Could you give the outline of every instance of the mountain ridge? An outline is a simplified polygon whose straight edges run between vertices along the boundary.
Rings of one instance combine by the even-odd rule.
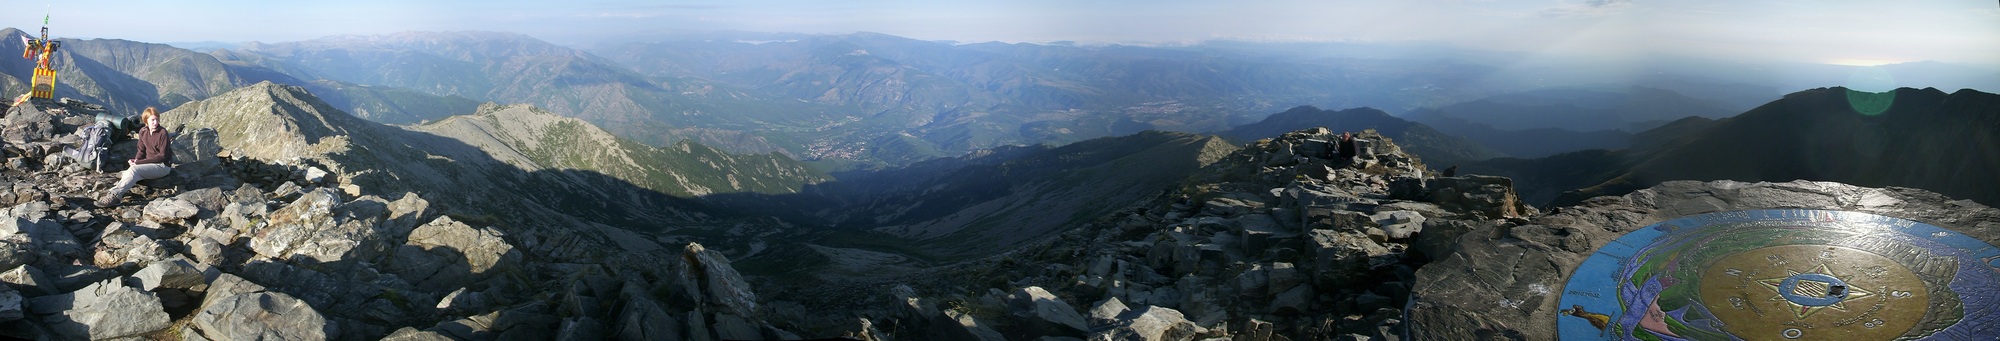
[[[2000,155],[1980,148],[2000,141],[1991,129],[1980,129],[2000,121],[2000,95],[1965,88],[1949,94],[1934,88],[1900,88],[1889,92],[1872,93],[1833,87],[1800,91],[1732,117],[1709,122],[1683,121],[1640,134],[1648,139],[1641,148],[1604,152],[1574,153],[1545,159],[1508,161],[1513,165],[1485,164],[1473,168],[1504,175],[1527,174],[1521,167],[1596,169],[1604,172],[1522,182],[1526,192],[1544,193],[1576,189],[1551,199],[1559,206],[1593,196],[1621,194],[1670,180],[1788,181],[1798,179],[1849,183],[1864,186],[1907,186],[1986,203],[2000,202],[2000,183],[1979,174],[2000,173]]]

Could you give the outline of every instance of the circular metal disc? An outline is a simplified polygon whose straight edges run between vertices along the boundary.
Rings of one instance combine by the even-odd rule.
[[[1909,220],[1857,212],[1789,209],[1722,212],[1673,219],[1636,230],[1605,245],[1578,267],[1565,288],[1558,327],[1563,339],[1712,340],[1783,340],[1994,339],[2000,336],[2000,248],[1951,230]]]

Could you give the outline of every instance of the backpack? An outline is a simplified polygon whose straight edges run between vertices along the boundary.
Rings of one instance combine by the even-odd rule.
[[[103,124],[94,124],[78,129],[76,133],[83,140],[78,147],[66,147],[63,154],[73,159],[94,171],[102,173],[102,161],[104,152],[108,149],[110,133],[110,128]]]

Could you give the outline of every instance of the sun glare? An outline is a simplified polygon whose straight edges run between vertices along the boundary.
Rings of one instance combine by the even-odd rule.
[[[1877,66],[1900,63],[1904,61],[1879,58],[1837,58],[1823,62],[1827,64],[1850,66]]]

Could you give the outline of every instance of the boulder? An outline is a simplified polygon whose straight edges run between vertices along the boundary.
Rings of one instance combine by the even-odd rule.
[[[49,217],[51,209],[47,202],[39,200],[34,200],[21,203],[0,211],[0,218],[18,218],[30,221],[38,221]],[[34,191],[35,189],[29,184],[17,184],[14,188],[14,192]]]
[[[719,252],[704,249],[700,244],[691,243],[686,246],[683,256],[691,266],[699,270],[705,280],[703,287],[708,302],[722,308],[722,312],[732,313],[741,316],[755,316],[757,306],[754,293],[750,286],[730,264],[729,260]]]
[[[1281,293],[1299,284],[1303,281],[1298,271],[1292,263],[1284,262],[1273,262],[1266,272],[1268,279],[1269,294],[1274,295]]]
[[[757,325],[744,318],[727,313],[717,313],[714,318],[715,322],[713,323],[714,331],[719,339],[724,340],[739,340],[768,339],[761,334]]]
[[[0,140],[10,144],[26,144],[33,141],[49,140],[54,134],[56,118],[48,113],[39,109],[34,105],[22,105],[11,107],[6,111],[6,115],[0,117]]]
[[[522,261],[522,254],[504,240],[503,233],[491,228],[475,228],[447,217],[441,217],[412,231],[407,243],[397,248],[388,263],[388,271],[393,273],[427,291],[442,292],[474,284],[499,272],[517,267]]]
[[[933,317],[928,333],[929,339],[938,340],[993,341],[1003,341],[1008,340],[988,325],[969,314],[953,310],[944,310],[939,314]]]
[[[1429,200],[1449,210],[1476,212],[1487,218],[1494,219],[1525,216],[1533,213],[1533,209],[1520,200],[1514,189],[1510,178],[1496,176],[1476,175],[1467,175],[1456,177],[1442,177],[1429,179],[1425,187],[1430,189]]]
[[[56,332],[71,338],[105,339],[130,337],[167,328],[170,324],[170,318],[158,299],[144,291],[122,285],[118,279],[107,279],[70,293],[39,297],[29,301],[30,310],[39,314],[47,314],[40,319]]]
[[[456,341],[456,340],[433,331],[421,330],[409,327],[404,327],[382,338],[381,341]]]
[[[45,269],[54,283],[56,292],[68,292],[78,290],[102,281],[119,277],[119,272],[111,269],[105,269],[91,265],[46,264],[35,266]]]
[[[267,291],[265,287],[242,278],[236,275],[227,273],[220,273],[209,283],[204,301],[201,306],[205,307],[217,305],[221,299],[241,294]]]
[[[357,200],[351,203],[341,203],[339,193],[323,188],[305,194],[288,205],[270,213],[265,227],[237,226],[248,229],[250,249],[260,256],[308,264],[333,263],[350,260],[371,260],[382,254],[384,236],[376,230],[376,224],[383,216],[386,205],[375,201]]]
[[[0,239],[0,267],[17,268],[24,267],[40,258],[29,248],[32,247],[32,242],[25,241],[26,237],[21,235],[14,235],[4,239]],[[0,218],[0,221],[13,220],[9,219]]]
[[[1359,233],[1314,230],[1310,234],[1310,247],[1314,256],[1314,264],[1311,277],[1320,289],[1337,290],[1369,279],[1370,270],[1396,262],[1393,252],[1388,247],[1378,243]]]
[[[0,286],[0,322],[4,322],[18,320],[25,317],[24,302],[24,298],[21,293],[7,286]]]
[[[215,187],[210,187],[191,190],[175,195],[173,199],[187,203],[195,207],[197,211],[189,218],[196,219],[205,219],[213,217],[231,203],[230,193],[221,188]]]
[[[164,223],[179,223],[194,216],[199,212],[199,208],[187,201],[177,198],[155,199],[144,206],[143,211],[145,217],[154,221]]]
[[[1119,321],[1121,316],[1130,310],[1125,304],[1116,297],[1112,297],[1100,302],[1096,304],[1088,311],[1087,318],[1091,326],[1107,326],[1115,323]]]
[[[1313,312],[1310,308],[1316,297],[1311,285],[1294,285],[1287,290],[1274,296],[1271,301],[1269,311],[1273,314],[1279,314],[1292,315]]]
[[[1062,335],[1081,336],[1089,327],[1083,316],[1077,313],[1075,309],[1059,298],[1040,287],[1030,286],[1014,290],[1008,297],[1008,306],[1013,314],[1023,318],[1031,333],[1039,335]]]
[[[191,289],[198,285],[207,284],[203,274],[191,264],[184,260],[178,259],[172,259],[163,261],[155,262],[149,264],[131,276],[137,283],[138,287],[145,290],[152,291],[163,288],[174,289]]]
[[[192,323],[199,332],[206,337],[219,340],[323,340],[339,338],[339,328],[305,302],[282,293],[270,292],[251,292],[231,295],[209,304],[193,317]]]
[[[30,297],[35,297],[54,294],[58,293],[54,280],[38,268],[31,265],[21,265],[0,274],[0,282],[4,282],[8,287],[19,290],[21,294]]]
[[[196,261],[207,264],[222,264],[226,261],[224,253],[225,249],[223,245],[215,239],[207,236],[201,236],[188,243],[188,253],[193,256]]]
[[[603,340],[607,338],[603,323],[589,317],[570,317],[563,320],[555,333],[554,340],[561,341],[586,341]]]
[[[482,311],[487,308],[487,303],[484,295],[478,292],[470,292],[465,288],[460,288],[444,296],[434,307],[441,311],[454,312],[467,312]]]
[[[675,317],[669,314],[643,290],[641,285],[634,283],[627,283],[619,294],[624,306],[617,316],[612,333],[622,340],[654,340],[679,338],[681,331]],[[700,331],[701,337],[706,337],[707,331]],[[699,316],[699,312],[694,312],[689,315]]]
[[[23,218],[0,218],[0,237],[22,245],[31,245],[30,252],[37,258],[28,261],[44,259],[66,259],[79,258],[83,254],[84,248],[62,224],[53,220],[44,219],[31,221]],[[10,256],[0,252],[0,259],[5,259]],[[22,260],[11,258],[8,263]],[[18,253],[12,257],[21,257]]]
[[[1111,328],[1093,334],[1089,339],[1096,340],[1142,340],[1146,341],[1191,340],[1196,336],[1206,332],[1205,328],[1200,327],[1189,321],[1177,310],[1154,306],[1142,306],[1121,314]]]
[[[1235,340],[1243,341],[1270,341],[1276,328],[1272,323],[1256,319],[1250,319],[1245,327],[1243,332],[1240,337]]]
[[[1422,214],[1412,211],[1379,211],[1370,217],[1375,220],[1385,234],[1387,238],[1394,240],[1402,240],[1410,238],[1415,233],[1421,231],[1427,219]]]

